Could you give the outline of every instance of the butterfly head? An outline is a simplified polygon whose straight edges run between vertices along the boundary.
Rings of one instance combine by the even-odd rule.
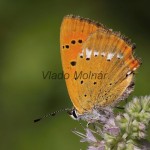
[[[71,108],[73,109],[67,111],[67,112],[70,116],[71,118],[75,120],[79,120],[79,118],[80,118],[78,113],[76,109],[75,108]]]
[[[96,122],[103,122],[103,123],[107,121],[109,117],[110,119],[112,115],[113,116],[112,108],[110,107],[106,107],[104,108],[94,108],[90,111],[84,112],[86,113],[80,114],[75,108],[71,108],[73,109],[67,111],[67,112],[70,116],[72,119],[77,120],[83,120],[88,122],[88,124]]]

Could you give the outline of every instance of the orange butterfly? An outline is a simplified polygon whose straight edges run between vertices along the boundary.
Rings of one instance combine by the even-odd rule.
[[[72,116],[76,119],[83,119],[88,121],[91,119],[96,119],[97,115],[96,114],[102,109],[106,107],[113,106],[118,102],[128,97],[128,96],[133,90],[134,84],[133,79],[135,70],[140,66],[140,61],[133,56],[133,49],[136,47],[127,38],[123,36],[118,33],[116,33],[100,24],[90,20],[82,18],[78,16],[69,15],[64,18],[61,26],[60,37],[60,44],[62,63],[64,74],[68,73],[70,76],[66,81],[67,86],[70,97],[74,107],[71,112],[71,116]]]

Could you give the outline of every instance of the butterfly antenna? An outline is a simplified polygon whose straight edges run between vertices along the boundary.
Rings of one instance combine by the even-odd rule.
[[[58,113],[65,111],[69,111],[71,109],[67,108],[64,108],[66,109],[62,109],[48,114],[40,118],[35,119],[34,122],[34,123],[38,122],[43,119],[48,117],[52,117],[56,115]]]

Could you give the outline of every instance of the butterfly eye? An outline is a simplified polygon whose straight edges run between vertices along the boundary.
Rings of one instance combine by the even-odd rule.
[[[74,120],[78,120],[78,116],[76,110],[74,109],[70,110],[72,111],[68,111],[68,113]]]

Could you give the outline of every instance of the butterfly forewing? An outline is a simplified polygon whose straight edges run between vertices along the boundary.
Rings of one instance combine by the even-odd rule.
[[[78,92],[79,98],[80,96],[79,102],[83,107],[85,111],[89,111],[96,107],[103,107],[113,105],[120,100],[126,98],[130,94],[133,89],[133,72],[139,67],[140,63],[137,59],[135,59],[132,53],[132,44],[128,43],[117,34],[113,33],[109,31],[103,31],[99,30],[94,33],[84,42],[82,51],[83,57],[78,56],[76,70],[79,78],[76,80]],[[90,75],[85,79],[85,74]],[[79,75],[82,71],[82,76]]]
[[[97,30],[97,29],[102,30],[104,29],[102,25],[91,21],[89,19],[85,19],[78,17],[72,16],[74,15],[70,15],[65,17],[64,18],[61,26],[60,37],[60,45],[62,62],[64,74],[69,74],[69,78],[66,79],[66,82],[69,94],[72,101],[72,102],[77,110],[81,113],[83,112],[83,110],[82,106],[79,102],[80,96],[79,98],[78,91],[74,76],[74,73],[76,69],[77,61],[77,57],[82,51],[82,46],[84,42],[88,37],[91,34]]]

